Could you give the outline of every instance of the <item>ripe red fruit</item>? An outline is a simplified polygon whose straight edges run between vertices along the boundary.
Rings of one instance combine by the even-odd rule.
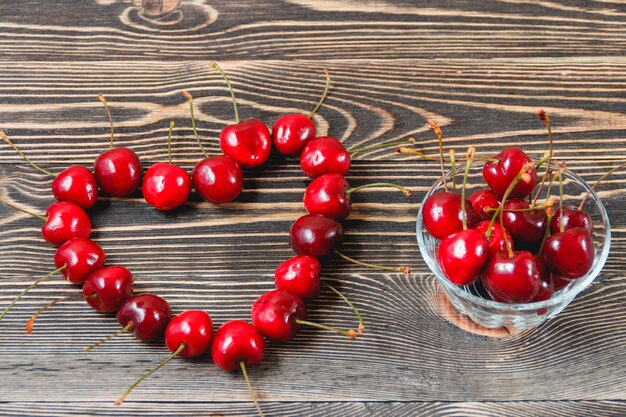
[[[54,258],[55,267],[59,268],[66,264],[66,268],[61,271],[66,280],[73,284],[83,284],[90,274],[104,266],[105,260],[105,253],[97,243],[86,238],[81,237],[77,237],[67,241],[57,249]]]
[[[351,163],[350,154],[344,147],[340,141],[333,137],[327,136],[322,136],[309,141],[302,151],[300,158],[300,163],[302,170],[309,178],[313,179],[322,175],[332,173],[343,175],[347,174],[350,168]]]
[[[476,230],[472,229],[466,229],[458,232],[447,237],[442,240],[438,248],[437,255],[438,261],[444,274],[449,281],[457,285],[470,285],[481,273],[487,264],[489,257],[488,243],[484,236]]]
[[[120,307],[117,313],[117,319],[122,327],[127,327],[132,321],[132,325],[129,330],[133,332],[137,339],[146,342],[156,341],[162,337],[171,317],[171,311],[169,303],[164,299],[156,295],[147,293],[129,297]]]
[[[85,282],[83,288],[83,293],[86,298],[87,303],[95,310],[99,312],[106,313],[116,312],[122,304],[132,295],[133,283],[133,278],[131,273],[125,268],[121,266],[110,266],[98,270],[92,273]]]
[[[507,247],[504,234],[505,235],[513,251],[514,245],[511,235],[498,223],[494,223],[492,227],[491,236],[487,239],[488,243],[488,248],[490,255],[500,252],[507,251]],[[490,220],[484,220],[477,224],[474,228],[476,230],[486,237],[489,228]]]
[[[469,195],[468,200],[472,206],[474,214],[479,220],[491,220],[495,211],[499,206],[500,202],[496,194],[490,190],[479,190]],[[487,211],[487,209],[493,209],[494,211]]]
[[[317,259],[311,256],[303,255],[298,255],[287,260],[278,266],[274,273],[275,279],[275,284],[277,289],[286,291],[302,299],[307,301],[315,299],[319,295],[320,289],[320,282],[321,264]]]
[[[536,264],[534,255],[526,251],[516,251],[511,258],[507,252],[500,252],[491,257],[482,279],[484,287],[495,300],[508,303],[527,303],[532,301],[537,294],[541,285],[541,276]]]
[[[463,230],[463,215],[461,205],[462,198],[460,194],[451,192],[437,192],[429,197],[424,204],[422,211],[424,227],[431,235],[437,239],[442,239],[452,234]],[[465,200],[465,208],[468,221],[468,227],[472,227],[471,220],[474,216],[471,204]]]
[[[115,148],[104,152],[97,157],[94,163],[94,172],[97,183],[104,192],[115,197],[124,197],[129,195],[136,191],[141,184],[143,169],[140,159],[135,152],[127,148]]]
[[[83,166],[71,166],[56,176],[52,183],[52,191],[54,196],[58,201],[74,203],[84,209],[92,208],[98,200],[98,189],[95,178],[92,172]]]
[[[58,202],[49,206],[46,212],[47,219],[42,228],[42,236],[45,241],[57,247],[75,237],[79,237],[88,238],[91,234],[91,223],[89,218],[82,208],[73,203],[65,202]]]
[[[172,318],[165,331],[165,342],[168,349],[172,352],[176,352],[183,343],[185,347],[180,351],[179,356],[185,358],[190,358],[199,356],[206,352],[211,344],[213,336],[213,325],[210,315],[204,311],[198,310],[188,310]]]
[[[591,234],[593,231],[593,223],[591,218],[588,213],[571,206],[565,206],[563,209],[563,222],[564,230],[568,230],[577,227],[581,227],[585,229]],[[561,209],[557,209],[555,214],[551,221],[551,233],[554,234],[560,232]]]
[[[526,244],[535,244],[541,242],[547,226],[547,216],[545,209],[536,209],[528,211],[508,211],[511,210],[526,210],[531,206],[528,201],[520,199],[511,199],[504,204],[503,223],[505,228],[519,245]]]
[[[308,255],[319,259],[329,256],[341,242],[344,234],[342,224],[335,220],[321,215],[315,215],[309,214],[301,217],[292,224],[290,231],[290,244],[295,253],[299,255]]]
[[[253,168],[261,165],[266,162],[269,157],[271,149],[271,140],[270,133],[266,126],[258,119],[253,118],[235,124],[229,125],[222,130],[220,134],[220,146],[224,154],[240,164],[243,168]]]
[[[192,173],[192,178],[193,184],[196,190],[204,200],[216,204],[226,203],[234,200],[243,191],[244,177],[241,168],[237,162],[226,156],[216,156],[201,160],[195,167]]]
[[[559,291],[567,286],[572,283],[572,281],[552,273],[553,274],[550,274],[553,284],[554,282],[554,287],[555,291]]]
[[[306,209],[310,214],[321,214],[325,216],[339,220],[345,219],[349,214],[351,210],[351,196],[345,192],[351,187],[346,179],[341,174],[324,174],[314,179],[305,190],[303,201]]]
[[[186,202],[191,192],[191,178],[185,170],[178,166],[167,163],[156,163],[146,171],[144,178],[142,188],[143,194],[146,202],[159,210],[166,211],[172,210],[180,206]]]
[[[483,177],[486,182],[493,191],[499,198],[503,197],[507,189],[525,165],[533,161],[520,148],[510,147],[505,149],[491,159],[496,159],[499,161],[487,161],[483,168]],[[515,186],[510,194],[510,198],[523,198],[529,195],[537,184],[537,173],[535,168],[527,171],[528,181],[522,180]]]
[[[272,290],[262,295],[258,300],[253,303],[251,314],[253,324],[264,336],[271,340],[281,342],[287,342],[295,336],[301,327],[296,320],[305,320],[307,313],[304,303],[300,298],[285,291],[281,290]]]
[[[252,325],[240,320],[234,320],[225,323],[217,330],[211,348],[211,353],[213,360],[218,367],[226,371],[234,371],[240,368],[240,362],[243,362],[246,367],[254,366],[262,361],[265,351],[265,342],[261,333]]]
[[[591,236],[587,230],[581,227],[577,227],[568,230],[562,233],[557,233],[551,236],[546,241],[542,253],[542,259],[548,268],[554,273],[566,279],[575,279],[584,276],[592,266],[595,254],[594,249],[594,244]]]
[[[274,146],[281,154],[288,155],[295,155],[299,154],[307,143],[315,137],[316,131],[315,125],[312,120],[308,116],[301,114],[287,114],[279,117],[275,122],[272,129],[272,137]]]

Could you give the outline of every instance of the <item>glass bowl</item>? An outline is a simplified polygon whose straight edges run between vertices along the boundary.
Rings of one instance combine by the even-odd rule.
[[[604,206],[596,194],[592,192],[585,202],[584,209],[593,220],[593,231],[592,235],[595,249],[595,255],[592,267],[586,275],[573,281],[564,288],[556,292],[551,299],[539,302],[520,304],[508,304],[494,301],[479,294],[486,294],[479,283],[466,286],[458,286],[450,282],[444,275],[437,261],[437,251],[439,240],[430,235],[424,227],[422,209],[427,198],[436,192],[445,190],[441,178],[429,190],[422,201],[417,219],[417,240],[422,257],[436,278],[451,304],[461,313],[467,316],[476,323],[487,328],[512,327],[519,329],[533,328],[558,315],[578,294],[589,286],[599,275],[608,257],[611,237],[609,219]],[[569,170],[563,175],[564,197],[564,204],[578,205],[585,194],[589,191],[590,187],[583,179]],[[479,189],[489,189],[482,177],[482,163],[475,162],[471,168],[466,190],[466,196]],[[465,166],[459,166],[456,171],[457,192],[459,192]],[[555,182],[551,190],[552,198],[558,197],[558,181]],[[449,190],[452,183],[452,172],[446,175]],[[543,170],[539,169],[538,178],[543,174]],[[542,195],[546,193],[547,182]]]

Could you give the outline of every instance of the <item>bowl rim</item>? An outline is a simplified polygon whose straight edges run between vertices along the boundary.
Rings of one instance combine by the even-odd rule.
[[[443,183],[443,178],[439,178],[428,191],[422,199],[417,217],[416,228],[417,240],[421,255],[426,264],[439,283],[444,289],[469,302],[483,307],[511,312],[534,311],[540,309],[553,307],[561,304],[565,301],[570,300],[585,289],[598,277],[606,262],[610,251],[611,237],[611,230],[609,217],[604,205],[595,192],[584,179],[568,169],[564,173],[564,177],[569,177],[584,188],[586,192],[592,190],[586,202],[593,202],[598,209],[604,225],[604,240],[601,252],[595,259],[591,269],[582,277],[575,280],[573,285],[566,287],[561,294],[546,300],[538,302],[510,304],[487,299],[477,296],[450,282],[443,274],[435,258],[428,255],[425,238],[428,233],[423,226],[423,209],[426,199],[439,190]],[[445,177],[447,181],[451,177],[453,172],[448,172]],[[464,166],[459,165],[456,170],[457,176],[462,170],[457,169]],[[471,165],[477,165],[481,162],[475,162]]]

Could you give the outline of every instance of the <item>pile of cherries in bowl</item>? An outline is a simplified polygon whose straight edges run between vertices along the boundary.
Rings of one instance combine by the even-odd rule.
[[[554,160],[552,148],[539,161],[534,161],[520,148],[510,147],[489,158],[475,156],[473,148],[469,150],[462,168],[454,168],[431,188],[424,198],[418,215],[417,235],[421,253],[454,307],[477,323],[490,328],[503,326],[521,328],[535,327],[563,310],[579,292],[586,288],[598,275],[608,256],[610,241],[610,225],[604,207],[591,188],[581,178],[565,168],[564,162]],[[454,182],[463,186],[453,189]],[[548,118],[541,111],[540,118]]]

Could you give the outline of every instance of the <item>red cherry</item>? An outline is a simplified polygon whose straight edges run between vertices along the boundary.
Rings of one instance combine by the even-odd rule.
[[[547,277],[542,277],[540,287],[537,294],[533,299],[532,302],[538,302],[548,300],[551,298],[555,291],[555,287],[548,273]]]
[[[264,356],[265,350],[265,342],[261,333],[252,325],[240,320],[235,320],[224,323],[216,332],[211,349],[212,359],[218,367],[226,371],[234,371],[241,368],[241,361],[247,367],[253,366],[261,362]]]
[[[204,200],[216,204],[226,203],[234,200],[243,191],[244,177],[241,168],[238,163],[226,156],[216,156],[201,160],[195,167],[192,173],[193,184],[196,190]]]
[[[105,260],[105,253],[98,244],[86,238],[77,237],[67,241],[57,249],[54,257],[54,261],[56,268],[60,268],[66,264],[66,268],[61,271],[67,281],[73,284],[83,284],[90,274],[104,266]]]
[[[185,170],[178,166],[167,163],[156,163],[146,171],[144,178],[142,188],[143,194],[146,202],[159,210],[166,211],[172,210],[180,206],[186,202],[191,192],[191,178]]]
[[[546,265],[551,271],[560,276],[567,279],[575,279],[584,276],[591,268],[595,256],[593,240],[589,232],[585,229],[581,227],[575,227],[564,232],[554,234],[546,240],[542,253],[542,258]]]
[[[84,209],[92,208],[98,200],[98,190],[95,177],[91,171],[82,166],[71,166],[60,173],[52,182],[52,191],[54,196],[58,201],[74,203]]]
[[[442,239],[455,233],[463,230],[463,215],[461,205],[462,198],[460,194],[451,192],[437,192],[429,197],[426,201],[422,210],[424,227],[431,235],[437,239]],[[465,208],[468,220],[474,219],[473,210],[471,204],[465,200]],[[471,221],[468,221],[468,227],[472,227]]]
[[[333,173],[342,175],[346,175],[350,169],[351,161],[349,152],[344,147],[340,141],[333,137],[328,136],[324,136],[313,139],[307,143],[302,152],[300,158],[300,163],[302,170],[309,178],[313,179],[322,175]]]
[[[121,266],[110,266],[98,270],[91,274],[85,282],[83,288],[83,293],[86,298],[87,303],[95,310],[99,312],[106,313],[116,312],[122,304],[132,295],[133,283],[133,278],[131,273],[125,268]]]
[[[473,229],[466,229],[453,234],[443,239],[438,247],[437,258],[444,274],[451,282],[457,285],[469,285],[479,276],[487,264],[489,257],[488,243],[483,234]]]
[[[252,321],[255,327],[267,338],[278,342],[286,342],[295,337],[300,328],[300,324],[296,321],[306,319],[307,312],[303,301],[298,297],[282,290],[272,290],[262,295],[252,306]]]
[[[274,146],[281,154],[288,155],[295,155],[299,154],[307,143],[315,137],[316,131],[315,125],[309,117],[302,114],[287,114],[279,117],[274,124],[272,130],[272,137]]]
[[[537,294],[541,285],[541,276],[536,264],[534,255],[526,251],[516,251],[511,258],[507,252],[501,252],[494,255],[489,262],[482,279],[484,287],[494,300],[509,303],[527,303],[532,301]]]
[[[570,284],[572,283],[572,281],[552,273],[551,275],[551,279],[554,284],[554,291],[558,291],[566,287]]]
[[[220,146],[224,154],[240,164],[244,168],[253,168],[261,165],[266,162],[269,157],[271,149],[271,140],[270,133],[266,126],[258,119],[253,118],[225,127],[220,134]]]
[[[492,255],[499,252],[507,251],[507,247],[504,234],[505,235],[513,251],[514,248],[513,239],[506,229],[502,228],[499,223],[494,223],[491,229],[491,235],[487,240],[489,253]],[[486,237],[490,222],[490,220],[484,220],[477,224],[474,228],[476,230]]]
[[[500,202],[497,196],[493,191],[489,190],[478,190],[470,195],[467,200],[472,204],[473,211],[475,216],[482,220],[489,220],[493,217],[494,211],[500,206]],[[487,211],[487,209],[493,209],[493,211]]]
[[[277,289],[286,291],[302,299],[307,301],[315,299],[319,295],[320,289],[320,284],[321,264],[317,259],[311,256],[303,255],[298,255],[287,260],[278,266],[274,273],[275,279],[275,284]]]
[[[345,192],[351,187],[341,174],[324,174],[314,179],[305,190],[303,202],[306,209],[310,214],[320,214],[339,220],[345,219],[349,215],[351,208],[351,196]]]
[[[127,148],[114,148],[100,154],[96,159],[94,163],[94,171],[97,182],[101,189],[106,193],[115,197],[124,197],[129,195],[136,191],[141,184],[143,169],[140,159],[135,152]]]
[[[568,230],[573,228],[580,227],[586,229],[589,233],[593,233],[593,223],[591,217],[583,211],[571,206],[567,206],[563,208],[564,217],[563,215],[563,222],[564,230]],[[554,234],[560,232],[561,209],[557,209],[555,214],[551,222],[551,233]]]
[[[505,149],[491,159],[496,159],[499,161],[487,161],[483,168],[483,177],[486,182],[493,191],[499,198],[503,197],[507,189],[525,165],[533,161],[520,148],[510,147]],[[522,180],[514,187],[510,195],[511,198],[523,198],[529,195],[537,184],[537,173],[535,168],[527,171],[528,177],[528,181]]]
[[[67,202],[58,202],[49,206],[46,212],[46,221],[42,228],[42,236],[45,241],[57,247],[75,237],[79,237],[88,238],[91,234],[91,223],[89,218],[83,209],[75,204]]]
[[[525,210],[529,209],[530,205],[528,201],[520,199],[511,199],[504,204],[503,225],[517,243],[521,246],[524,244],[535,244],[542,241],[547,225],[547,216],[544,209],[536,209],[528,211],[509,211],[512,210]]]
[[[167,348],[172,352],[176,352],[182,345],[186,346],[179,352],[179,356],[186,358],[191,358],[199,356],[206,352],[211,344],[213,336],[213,326],[211,318],[205,311],[197,310],[188,310],[172,318],[165,331],[165,341]]]
[[[290,231],[290,244],[295,253],[299,255],[308,255],[319,259],[330,255],[343,239],[344,232],[341,223],[333,219],[320,215],[315,215],[309,214],[301,217],[292,224]]]
[[[171,311],[169,303],[164,299],[156,295],[147,293],[129,297],[120,307],[117,313],[117,319],[121,326],[125,327],[129,326],[129,331],[132,331],[138,339],[145,342],[149,342],[157,340],[162,337],[171,317]]]

